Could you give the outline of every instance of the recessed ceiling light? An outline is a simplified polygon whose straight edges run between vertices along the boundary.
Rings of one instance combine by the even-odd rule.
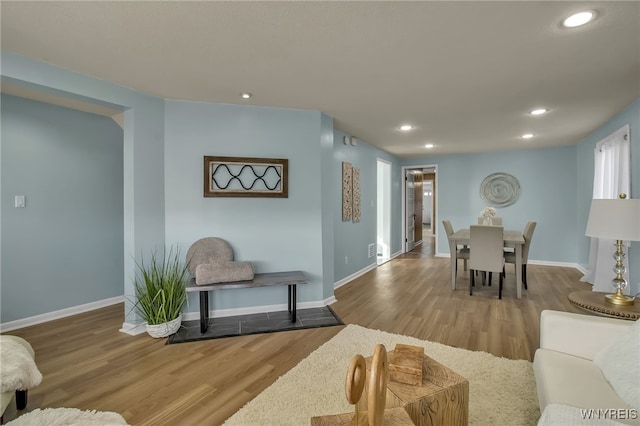
[[[252,97],[252,94],[248,92],[243,92],[241,95],[242,98],[244,99],[248,99]]]
[[[530,112],[531,115],[541,115],[547,113],[549,110],[545,108],[539,108],[531,111]]]
[[[564,20],[562,24],[564,27],[571,28],[581,26],[591,21],[595,18],[595,12],[591,11],[583,11],[585,12],[580,12],[572,15]]]
[[[434,145],[430,143],[428,144],[427,145],[426,143],[425,148],[430,149],[434,147]]]
[[[409,131],[414,129],[414,126],[410,124],[404,124],[400,126],[400,130],[403,131]]]
[[[528,134],[523,134],[521,137],[524,139],[529,139],[534,137],[535,136],[531,133],[526,133]]]

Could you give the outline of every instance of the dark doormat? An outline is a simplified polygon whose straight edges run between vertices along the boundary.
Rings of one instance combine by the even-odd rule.
[[[266,333],[343,325],[342,321],[328,305],[320,308],[297,309],[297,318],[295,323],[291,322],[288,311],[282,311],[226,317],[216,318],[210,318],[207,332],[203,334],[200,331],[200,320],[183,321],[179,330],[174,334],[168,337],[166,344],[173,344],[229,337]]]

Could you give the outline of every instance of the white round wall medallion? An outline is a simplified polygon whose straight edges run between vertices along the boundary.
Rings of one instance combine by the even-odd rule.
[[[505,173],[493,173],[485,178],[482,182],[480,188],[480,195],[482,199],[488,203],[488,205],[496,207],[506,207],[516,202],[519,196],[520,186],[518,180],[512,175]]]

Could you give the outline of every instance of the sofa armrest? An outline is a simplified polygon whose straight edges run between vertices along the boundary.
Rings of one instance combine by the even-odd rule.
[[[541,313],[540,326],[540,348],[561,352],[591,360],[598,351],[610,345],[633,324],[633,322],[612,318],[546,310]]]

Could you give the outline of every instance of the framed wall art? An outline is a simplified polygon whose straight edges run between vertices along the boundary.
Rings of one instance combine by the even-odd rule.
[[[342,165],[342,221],[350,221],[352,218],[353,209],[352,202],[352,173],[353,169],[351,163],[343,162]]]
[[[360,169],[353,167],[351,163],[343,162],[342,165],[342,221],[349,221],[358,222],[361,220],[360,195]]]
[[[352,211],[352,222],[360,222],[361,216],[360,200],[361,196],[360,185],[360,169],[353,167],[352,170]]]
[[[271,197],[288,198],[288,159],[209,156],[204,156],[204,197]]]

